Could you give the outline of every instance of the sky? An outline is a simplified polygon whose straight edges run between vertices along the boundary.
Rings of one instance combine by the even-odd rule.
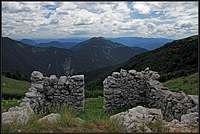
[[[96,36],[109,37],[161,37],[167,38],[178,39],[198,34],[198,2],[160,2],[111,2],[41,2],[2,2],[2,36],[5,36],[17,39],[18,38],[55,38],[78,37],[92,37]]]

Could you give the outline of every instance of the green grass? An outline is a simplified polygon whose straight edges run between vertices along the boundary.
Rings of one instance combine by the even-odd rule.
[[[78,116],[83,119],[89,121],[93,121],[103,119],[105,119],[109,117],[109,115],[104,112],[103,105],[103,97],[100,97],[96,98],[87,98],[85,102],[85,107],[84,112],[79,113],[79,115]]]
[[[116,121],[110,121],[108,114],[104,112],[103,105],[103,97],[99,97],[95,98],[86,98],[85,103],[85,108],[83,112],[78,112],[73,110],[68,107],[64,107],[60,110],[55,107],[50,111],[56,113],[60,113],[62,118],[60,122],[56,124],[47,124],[49,123],[41,124],[36,121],[43,116],[45,115],[40,113],[32,117],[28,124],[24,126],[19,126],[15,123],[11,125],[3,126],[2,132],[15,132],[19,131],[24,132],[30,132],[34,133],[39,132],[39,133],[44,132],[48,132],[46,133],[53,132],[78,132],[76,133],[83,132],[123,132],[123,127]],[[180,78],[170,80],[162,84],[168,87],[173,91],[183,91],[188,94],[197,94],[196,90],[198,86],[198,73],[197,73],[184,77],[178,77]],[[11,79],[3,76],[2,79],[2,87],[3,95],[14,96],[23,96],[28,89],[30,85],[28,82]],[[11,107],[19,105],[18,99],[11,99],[7,100],[1,100],[2,108],[2,112],[6,111]],[[166,129],[161,122],[157,122],[153,124],[149,124],[149,126],[153,131],[158,132],[165,132]],[[81,123],[74,119],[78,117],[85,121]]]
[[[8,100],[1,100],[1,105],[2,103],[1,107],[2,105],[2,110],[3,112],[8,111],[9,108],[12,107],[19,105],[19,101],[18,103],[19,100],[15,99],[12,99]]]
[[[41,124],[37,122],[37,120],[45,115],[44,113],[39,113],[34,115],[29,122],[25,125],[21,126],[14,123],[10,125],[6,125],[2,126],[2,132],[6,133],[9,132],[14,132],[12,133],[19,132],[34,133],[38,132],[40,133],[43,132],[48,132],[46,133],[53,132],[69,132],[67,133],[75,132],[79,132],[77,133],[84,132],[122,132],[123,130],[122,126],[116,121],[111,121],[110,122],[109,117],[105,112],[104,114],[103,105],[103,100],[102,96],[97,98],[90,98],[86,99],[85,111],[83,112],[78,112],[76,111],[72,108],[68,106],[63,105],[61,108],[57,107],[50,108],[50,113],[59,113],[61,116],[61,120],[57,123],[52,124],[46,123]],[[82,123],[75,119],[78,117],[84,120]]]
[[[30,83],[26,81],[17,80],[5,77],[6,76],[1,76],[2,80],[1,82],[2,88],[2,94],[4,98],[19,98],[23,96],[24,96],[25,92],[27,92],[29,87],[30,87]]]
[[[198,86],[198,73],[194,73],[194,74],[187,76],[181,77],[174,79],[168,81],[163,83],[163,84],[171,90],[174,91],[182,91],[186,93],[186,94],[190,94],[194,95],[197,94]]]
[[[87,98],[85,101],[85,108],[83,112],[75,113],[74,111],[74,115],[75,114],[82,119],[88,121],[95,121],[103,119],[105,119],[109,118],[109,115],[108,114],[104,112],[103,105],[103,97],[100,97],[96,98]],[[11,107],[19,105],[19,104],[17,99],[11,99],[9,100],[2,100],[1,104],[2,102],[3,111],[6,111]]]
[[[103,96],[103,82],[98,80],[93,80],[95,81],[89,81],[87,82],[86,80],[85,89],[85,97],[88,98],[95,98],[99,96]]]

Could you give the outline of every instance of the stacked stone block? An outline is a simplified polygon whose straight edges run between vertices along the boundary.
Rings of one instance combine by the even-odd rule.
[[[31,87],[29,88],[29,92],[26,93],[25,96],[20,105],[30,105],[31,107],[35,112],[46,111],[48,110],[48,108],[56,105],[61,106],[59,105],[65,104],[73,106],[76,109],[83,112],[84,108],[85,97],[84,94],[84,75],[65,76],[62,76],[58,79],[56,75],[52,75],[49,77],[44,77],[43,74],[37,71],[33,71],[31,75]]]
[[[129,109],[138,106],[142,106],[150,108],[154,108],[161,109],[163,115],[165,120],[171,120],[175,118],[176,119],[180,120],[181,116],[182,115],[188,113],[188,110],[193,108],[197,105],[195,103],[191,98],[191,97],[182,92],[174,92],[170,91],[165,87],[157,80],[160,76],[157,72],[153,71],[148,68],[147,67],[144,71],[138,72],[135,70],[130,70],[128,71],[123,69],[122,68],[120,72],[114,72],[113,71],[112,76],[108,76],[103,82],[104,90],[104,107],[106,112],[111,113],[117,110],[124,109]]]

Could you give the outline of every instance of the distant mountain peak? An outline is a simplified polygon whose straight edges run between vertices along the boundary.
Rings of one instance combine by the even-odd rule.
[[[93,37],[89,39],[87,40],[89,41],[108,41],[106,38],[102,37]]]
[[[118,43],[117,43],[103,37],[93,37],[85,41],[81,42],[72,48],[73,49],[88,47],[128,47],[122,44]]]
[[[101,40],[105,40],[105,38],[100,36],[101,37],[92,37],[91,39]]]

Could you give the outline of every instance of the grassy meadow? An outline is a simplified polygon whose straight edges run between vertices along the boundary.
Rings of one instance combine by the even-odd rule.
[[[84,112],[78,112],[69,107],[66,106],[61,108],[61,110],[54,107],[51,111],[53,113],[59,113],[61,116],[61,121],[56,124],[41,124],[36,121],[43,116],[45,115],[42,114],[38,114],[34,115],[31,119],[27,124],[27,125],[22,126],[18,126],[15,124],[2,126],[2,132],[32,132],[121,132],[123,131],[123,127],[116,121],[114,122],[109,120],[109,116],[105,113],[102,107],[103,107],[103,100],[102,96],[97,98],[87,98],[85,104],[85,108]],[[7,111],[10,105],[14,106],[18,105],[17,100],[13,100],[16,102],[4,100],[2,102],[2,106],[4,107],[4,111]],[[82,122],[75,118],[79,118],[83,120]]]
[[[20,98],[25,95],[25,94],[28,90],[29,86],[30,88],[30,83],[26,81],[17,80],[5,77],[6,76],[1,76],[1,86],[3,98]]]
[[[187,76],[181,77],[174,79],[172,79],[163,83],[166,87],[167,87],[172,91],[182,91],[186,93],[187,94],[195,95],[199,93],[197,93],[198,89],[198,73],[194,73],[194,74]]]
[[[94,98],[86,98],[85,103],[85,108],[83,112],[77,112],[67,107],[63,107],[62,110],[57,110],[54,108],[52,112],[60,113],[62,117],[61,121],[56,124],[40,124],[36,121],[43,115],[39,114],[34,115],[27,125],[23,126],[18,126],[15,124],[2,126],[2,132],[7,132],[5,133],[12,132],[54,132],[123,132],[123,126],[119,125],[118,121],[112,122],[109,119],[109,115],[104,112],[103,105],[103,97],[99,96],[95,96]],[[25,92],[27,91],[30,86],[30,82],[16,80],[2,76],[2,92],[4,97],[1,102],[2,106],[2,112],[6,111],[11,107],[19,105],[20,98],[12,98],[16,96],[23,97]],[[183,91],[187,94],[197,94],[198,80],[198,73],[194,73],[194,74],[187,76],[174,79],[164,82],[163,84],[173,91]],[[155,129],[159,128],[166,129],[161,126],[157,127],[156,124]],[[75,119],[79,118],[83,120],[83,122]],[[155,131],[161,132],[161,130],[157,130]]]

